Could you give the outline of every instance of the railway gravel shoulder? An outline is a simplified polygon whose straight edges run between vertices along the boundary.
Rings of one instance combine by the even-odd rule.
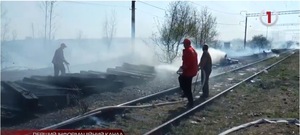
[[[218,134],[233,127],[262,118],[299,118],[299,51],[295,55],[279,64],[265,73],[254,78],[249,82],[235,88],[227,95],[217,100],[210,106],[205,107],[202,111],[197,112],[193,115],[182,121],[178,125],[174,126],[168,134]],[[262,124],[260,125],[252,126],[232,133],[229,135],[252,134],[287,134],[294,135],[299,134],[299,127],[294,125],[282,124]],[[286,68],[288,64],[290,68]]]
[[[158,124],[171,118],[177,114],[181,113],[185,109],[177,109],[180,108],[185,108],[184,106],[186,105],[182,104],[177,104],[175,105],[168,105],[164,107],[150,108],[134,110],[134,114],[128,113],[123,114],[116,117],[116,121],[111,123],[112,124],[97,125],[93,125],[85,126],[84,124],[78,129],[87,128],[98,128],[102,127],[109,128],[118,128],[125,129],[125,132],[130,133],[139,134],[143,133],[148,130],[150,129],[148,128]],[[278,60],[279,58],[265,62],[265,64],[260,67],[262,68],[271,63]],[[164,120],[159,119],[159,117],[163,117],[166,118],[166,115],[168,118]],[[166,113],[170,113],[174,114],[168,117]],[[130,126],[137,126],[135,125],[139,125],[139,127],[134,128]],[[152,120],[149,124],[149,119]],[[138,120],[142,119],[141,120],[141,121]],[[136,124],[131,124],[134,123]]]

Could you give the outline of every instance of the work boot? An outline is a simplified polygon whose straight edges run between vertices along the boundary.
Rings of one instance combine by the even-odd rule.
[[[208,95],[201,95],[200,98],[206,99],[207,97],[208,99]]]
[[[188,104],[186,105],[189,109],[190,108],[194,107],[194,103],[192,102],[188,102]]]

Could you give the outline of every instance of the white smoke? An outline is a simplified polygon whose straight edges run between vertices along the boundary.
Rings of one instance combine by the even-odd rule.
[[[272,43],[272,49],[286,49],[284,48],[289,49],[300,49],[300,46],[296,44],[298,43],[294,42],[293,42],[291,46],[289,48],[286,41],[279,41],[277,42]]]
[[[172,72],[176,72],[182,64],[182,60],[181,57],[183,55],[180,55],[180,56],[176,58],[172,64],[164,64],[158,65],[156,66],[156,70],[163,70]],[[225,57],[226,53],[220,50],[213,48],[210,47],[208,50],[208,51],[210,54],[212,59],[212,63],[215,64],[217,64]],[[195,49],[198,55],[198,62],[199,64],[203,51],[200,49]]]
[[[255,54],[261,53],[261,52],[265,50],[265,51],[268,49],[263,49],[253,48],[245,47],[247,48],[232,49],[222,49],[222,51],[226,52],[228,57],[234,57],[249,56]]]
[[[221,60],[224,59],[224,58],[226,54],[226,53],[220,50],[210,47],[208,50],[208,51],[210,54],[212,59],[212,63],[215,64],[220,63]],[[200,58],[199,56],[203,56],[202,55],[203,52],[199,50],[197,50],[198,54],[198,55],[199,60],[201,57]],[[198,53],[201,53],[201,54],[200,54]]]
[[[117,38],[111,44],[109,51],[107,45],[103,41],[98,39],[66,40],[57,40],[47,44],[44,43],[43,40],[23,40],[12,42],[6,42],[2,47],[2,51],[7,52],[2,54],[2,59],[3,57],[7,58],[5,62],[2,62],[2,69],[8,67],[11,69],[16,69],[16,67],[23,68],[31,69],[48,68],[46,67],[53,68],[52,60],[55,50],[60,47],[60,43],[64,43],[68,46],[64,51],[65,58],[70,64],[71,72],[78,72],[81,70],[94,70],[103,71],[110,67],[120,65],[124,62],[132,63],[137,64],[143,64],[154,65],[155,61],[154,56],[154,49],[146,45],[142,40],[138,39],[135,42],[135,46],[132,46],[130,38]]]

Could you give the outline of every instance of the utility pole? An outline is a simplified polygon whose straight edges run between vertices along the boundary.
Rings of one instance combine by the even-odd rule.
[[[135,40],[135,2],[137,1],[133,0],[132,0],[131,11],[132,11],[131,14],[131,36],[132,48],[132,52],[134,52]]]
[[[248,16],[246,14],[245,24],[245,28],[244,41],[244,50],[246,46],[246,42],[247,28],[247,20]]]
[[[247,27],[247,18],[250,17],[255,17],[266,16],[266,14],[256,13],[246,13],[245,29],[244,44],[244,49],[246,45],[246,41]],[[291,10],[287,11],[279,11],[275,13],[278,15],[283,15],[296,14],[300,14],[300,10]],[[271,13],[274,14],[274,12]],[[267,30],[268,32],[268,29]]]
[[[270,26],[267,26],[266,36],[266,40],[268,37],[268,27]]]
[[[31,23],[32,35],[33,40],[35,37],[34,29],[34,25],[35,24]]]

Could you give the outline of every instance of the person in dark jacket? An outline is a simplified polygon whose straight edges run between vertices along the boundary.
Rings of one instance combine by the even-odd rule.
[[[197,75],[198,69],[198,62],[197,53],[193,48],[191,45],[191,41],[189,39],[185,39],[183,43],[184,45],[183,53],[182,60],[182,65],[180,68],[180,69],[182,72],[178,79],[179,79],[180,88],[182,89],[184,94],[183,97],[187,97],[188,99],[188,105],[189,107],[193,106],[193,98],[191,86],[192,86],[192,78]]]
[[[204,81],[203,92],[203,93],[201,97],[206,98],[209,96],[209,77],[211,73],[212,69],[212,60],[210,55],[208,51],[208,45],[203,45],[202,49],[203,51],[202,57],[201,57],[199,65],[199,69],[201,70],[201,83],[203,84]],[[205,75],[205,80],[204,78]]]
[[[59,71],[60,71],[62,76],[63,75],[65,74],[65,68],[63,63],[65,63],[69,65],[69,63],[65,60],[64,55],[63,49],[67,48],[66,47],[66,46],[63,42],[60,47],[61,48],[58,48],[55,52],[54,56],[52,60],[52,62],[54,65],[54,76],[58,76],[59,75]]]

